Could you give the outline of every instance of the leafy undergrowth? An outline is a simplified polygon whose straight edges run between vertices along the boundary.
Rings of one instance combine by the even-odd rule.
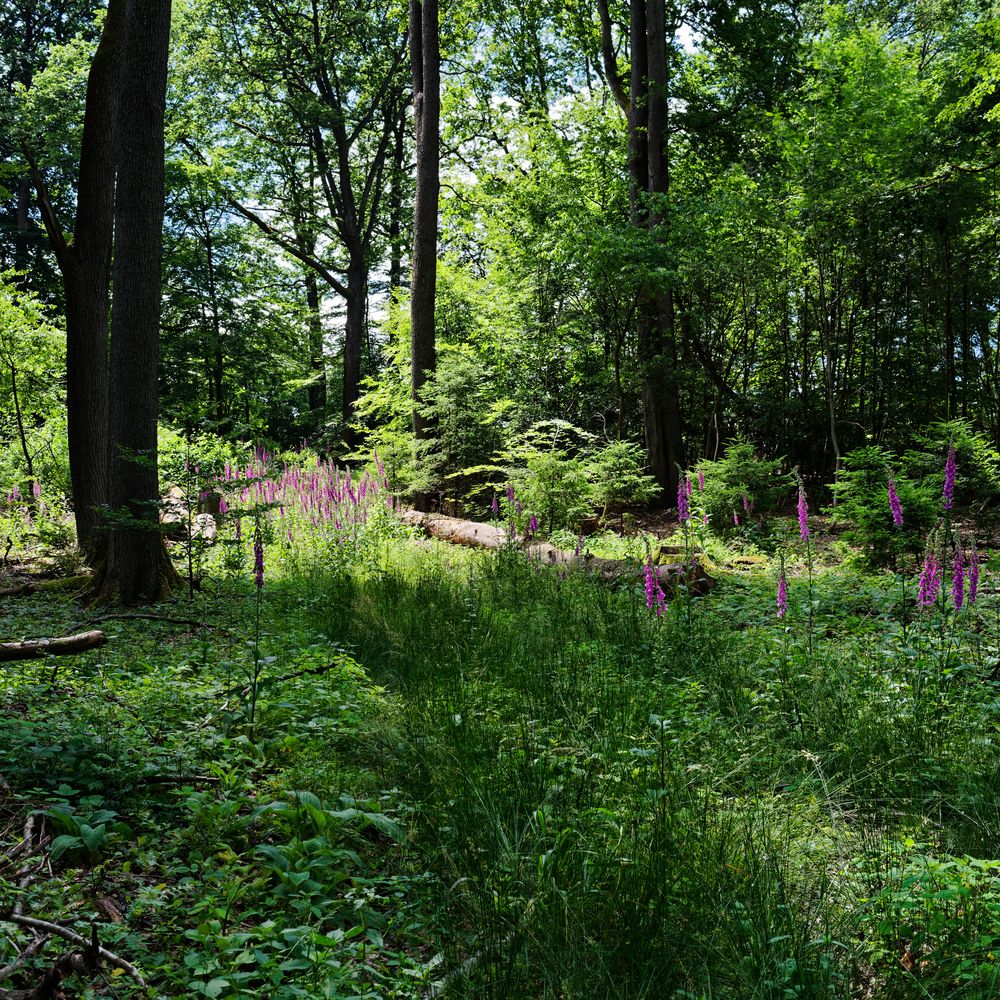
[[[24,865],[23,857],[0,864],[0,909],[19,901],[22,914],[68,923],[87,937],[96,919],[101,945],[140,968],[155,995],[227,997],[412,996],[427,979],[435,930],[424,875],[406,845],[413,811],[387,780],[385,738],[398,708],[335,643],[303,629],[302,586],[271,586],[266,597],[258,647],[252,639],[252,596],[247,589],[226,590],[154,612],[206,624],[203,628],[152,619],[113,618],[100,623],[110,637],[106,647],[77,656],[4,666],[0,699],[0,828],[13,855],[29,813],[41,818],[43,866]],[[71,601],[48,596],[11,601],[0,623],[3,634],[59,634],[81,624],[88,614]],[[13,977],[31,986],[60,950],[57,940]],[[100,993],[121,996],[144,993],[122,970],[111,970]],[[29,940],[25,931],[0,941],[0,966]],[[252,740],[249,716],[254,657],[262,663]],[[34,876],[19,890],[22,870]]]
[[[775,620],[773,561],[718,551],[721,585],[706,599],[676,598],[661,617],[648,612],[641,584],[610,586],[585,574],[539,569],[514,552],[486,555],[388,538],[353,567],[302,561],[267,575],[257,644],[253,587],[223,580],[157,614],[206,623],[203,628],[157,620],[108,619],[109,645],[81,656],[5,667],[0,682],[0,770],[8,784],[0,822],[13,849],[32,810],[50,841],[37,854],[52,866],[18,891],[23,856],[0,867],[0,898],[86,934],[96,920],[102,945],[141,968],[153,994],[281,997],[356,996],[748,998],[981,997],[999,993],[1000,932],[1000,782],[997,609],[993,593],[958,614],[912,608],[912,583],[829,566],[809,585],[793,563],[789,616]],[[88,616],[69,600],[55,595],[10,601],[0,627],[8,635],[65,633]],[[128,974],[105,968],[103,978],[81,980],[77,990],[120,996],[142,994]],[[53,942],[11,980],[31,984],[60,948]],[[28,933],[6,924],[0,960],[8,963]],[[261,664],[255,718],[251,718],[253,662]]]

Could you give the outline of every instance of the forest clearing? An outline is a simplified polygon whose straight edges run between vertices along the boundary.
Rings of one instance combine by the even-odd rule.
[[[1000,103],[1000,10],[994,0],[711,0],[0,0],[0,1000],[185,997],[551,1000],[972,1000],[1000,996]]]

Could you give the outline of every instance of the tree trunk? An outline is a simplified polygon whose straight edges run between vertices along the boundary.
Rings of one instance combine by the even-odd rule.
[[[402,276],[402,259],[403,247],[402,232],[404,157],[404,137],[405,121],[402,116],[394,131],[394,139],[392,161],[392,179],[390,193],[389,248],[390,253],[389,276],[389,292],[391,298],[401,286]]]
[[[67,426],[69,459],[78,545],[92,561],[98,558],[104,541],[99,533],[100,507],[107,501],[108,341],[108,294],[113,226],[117,120],[126,0],[110,0],[101,36],[88,77],[77,193],[77,209],[72,243],[67,243],[50,201],[42,175],[32,160],[32,174],[37,191],[44,225],[62,273],[66,303],[67,359]]]
[[[9,362],[11,382],[12,400],[14,405],[16,426],[23,456],[25,460],[27,475],[34,482],[34,470],[32,458],[27,443],[22,411],[20,405],[17,383],[17,370],[13,362]]]
[[[416,185],[411,286],[411,395],[413,402],[413,431],[417,441],[429,438],[431,431],[430,421],[420,412],[421,390],[436,367],[435,330],[435,312],[439,175],[440,64],[437,0],[410,0],[410,38],[416,135]]]
[[[309,388],[309,407],[317,431],[322,426],[326,405],[326,381],[324,355],[324,344],[320,296],[318,279],[314,271],[308,270],[305,275],[307,307],[308,311],[310,366],[313,378]]]
[[[401,518],[404,524],[419,527],[430,536],[452,544],[496,550],[511,545],[512,539],[505,527],[416,511],[404,511]],[[608,580],[629,579],[641,580],[645,568],[633,560],[614,560],[573,553],[544,542],[532,543],[514,538],[514,542],[523,541],[523,551],[531,559],[545,565],[576,567],[596,572]],[[688,560],[683,548],[660,545],[656,552],[655,574],[666,589],[674,588],[683,583],[693,594],[704,594],[713,588],[716,582],[705,570],[698,554],[693,552]],[[676,561],[661,562],[666,557]]]
[[[118,185],[115,203],[116,248],[113,277],[109,480],[109,500],[112,513],[106,562],[98,590],[102,599],[130,605],[140,600],[157,600],[167,595],[177,578],[159,531],[157,453],[159,330],[162,283],[161,271],[164,194],[164,117],[170,22],[170,0],[131,0],[128,9],[120,109],[121,139]]]
[[[666,200],[669,192],[668,93],[666,35],[664,0],[631,0],[632,69],[629,123],[629,149],[633,223],[654,230],[667,223]],[[645,444],[650,471],[669,498],[677,489],[679,465],[683,464],[682,425],[676,378],[676,340],[673,289],[660,287],[647,280],[639,291],[638,320]]]
[[[358,436],[352,425],[354,420],[354,407],[360,394],[361,364],[361,353],[367,296],[368,270],[363,253],[352,254],[348,269],[345,330],[342,415],[344,427],[343,438],[346,444],[352,448],[358,445]]]
[[[70,636],[0,643],[0,662],[7,662],[45,657],[51,655],[61,655],[79,653],[99,647],[105,643],[106,637],[104,631],[94,630]]]

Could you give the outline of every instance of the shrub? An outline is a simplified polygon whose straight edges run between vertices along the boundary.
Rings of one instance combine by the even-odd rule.
[[[756,515],[774,510],[782,501],[791,499],[793,483],[791,476],[781,472],[782,459],[762,459],[756,455],[752,444],[736,439],[728,443],[723,457],[715,461],[703,461],[699,467],[704,476],[704,490],[697,493],[693,507],[700,507],[717,529],[723,531],[732,529],[734,511],[743,522],[747,513],[744,506],[744,497]],[[698,479],[696,470],[691,477]]]
[[[879,446],[870,446],[854,450],[844,456],[842,470],[837,483],[831,486],[837,503],[830,510],[834,524],[846,524],[851,527],[844,533],[847,540],[863,549],[868,562],[876,566],[894,565],[902,555],[919,553],[925,536],[933,525],[941,504],[941,481],[932,477],[914,480],[909,473],[912,464],[898,459],[889,451]],[[896,528],[891,514],[888,496],[888,479],[891,474],[893,479],[903,512],[903,525]]]
[[[942,492],[945,460],[949,444],[954,443],[958,470],[954,503],[960,507],[977,506],[981,511],[996,504],[1000,496],[1000,455],[990,444],[985,436],[977,432],[964,419],[933,424],[915,439],[918,447],[904,453],[902,464],[911,479],[928,483],[939,500]]]
[[[586,472],[591,485],[591,496],[594,504],[601,507],[601,516],[606,517],[609,511],[631,504],[648,503],[655,499],[660,491],[656,480],[645,472],[645,456],[641,447],[633,442],[620,440],[608,443],[592,454],[586,464]]]

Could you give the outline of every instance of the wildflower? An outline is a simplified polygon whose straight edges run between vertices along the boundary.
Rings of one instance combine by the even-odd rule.
[[[955,610],[959,611],[963,605],[965,596],[965,568],[964,553],[960,545],[956,544],[954,550],[952,572],[953,570],[951,594]]]
[[[705,485],[705,475],[703,470],[700,467],[698,470],[699,490],[703,492]]]
[[[517,500],[515,506],[517,514],[519,515],[523,513],[523,505],[521,500]]]
[[[219,514],[226,514],[229,510],[227,502],[225,498],[221,498],[219,504]]]
[[[687,497],[690,499],[693,493],[693,484],[691,478],[688,476],[685,481],[685,486]]]
[[[890,508],[894,524],[898,527],[902,526],[903,522],[903,517],[902,510],[895,486],[894,480],[891,475],[888,480],[888,496]]]
[[[529,520],[528,527],[528,533],[529,537],[535,535],[539,529],[539,523],[536,515],[532,514]]]
[[[254,574],[255,584],[259,591],[264,585],[264,555],[262,538],[259,527],[255,530],[253,552],[254,550]]]
[[[749,512],[750,506],[749,499],[746,493],[744,492],[742,497],[743,507],[745,513]]]
[[[499,505],[498,498],[494,494],[491,505],[491,509],[493,514],[499,514]]]
[[[645,588],[647,608],[654,611],[657,617],[661,615],[665,607],[665,595],[660,585],[658,576],[653,567],[651,558],[647,558],[645,570]]]
[[[953,441],[949,446],[945,470],[945,479],[943,489],[943,505],[945,510],[951,510],[953,503],[954,492],[957,469],[956,457]]]
[[[33,483],[32,488],[33,495],[36,500],[41,497],[42,491],[42,486],[39,481],[35,480]]]
[[[799,531],[800,537],[803,542],[807,541],[810,535],[808,523],[808,504],[804,487],[800,484],[798,496],[798,511]]]
[[[787,581],[783,565],[779,575],[777,594],[777,617],[782,618],[786,616],[788,603]]]
[[[936,556],[932,551],[928,550],[926,554],[919,580],[917,604],[921,607],[928,607],[933,605],[937,599],[940,590],[941,580],[940,571],[941,569]]]
[[[709,522],[709,515],[706,513],[704,513],[702,518],[702,522],[703,526],[707,526]]]
[[[513,484],[508,483],[506,490],[506,495],[510,503],[514,503],[515,497],[515,490]]]
[[[739,526],[740,523],[739,518],[735,510],[733,512],[733,522],[734,526]]]
[[[688,495],[684,481],[681,481],[678,487],[677,500],[678,518],[681,523],[687,522],[690,518],[690,513]]]
[[[978,593],[979,577],[980,572],[978,552],[974,543],[968,567],[968,604],[975,604]]]
[[[237,518],[235,522],[235,540],[240,541],[242,537],[242,518]]]

